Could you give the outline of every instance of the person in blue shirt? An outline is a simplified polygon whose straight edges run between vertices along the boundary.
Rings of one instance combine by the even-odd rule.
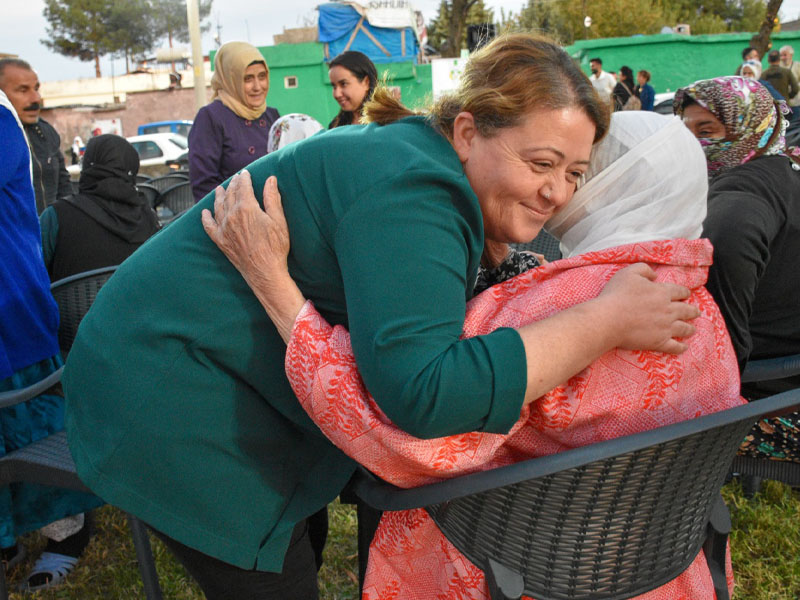
[[[652,74],[646,70],[640,70],[637,74],[637,80],[638,84],[635,92],[640,99],[642,105],[641,110],[648,111],[652,111],[654,106],[655,94],[654,88],[649,83]]]
[[[58,342],[58,308],[49,290],[50,282],[42,258],[41,242],[32,177],[31,156],[22,123],[8,96],[0,89],[0,187],[0,288],[0,393],[24,388],[48,376],[62,366]],[[58,585],[72,571],[89,540],[90,524],[83,512],[102,504],[100,499],[89,494],[30,483],[17,483],[0,487],[0,557],[6,570],[19,563],[27,552],[17,537],[39,529],[48,541],[32,570],[19,587],[20,591],[33,591]],[[27,402],[0,409],[0,457],[64,428],[64,399],[51,389]]]

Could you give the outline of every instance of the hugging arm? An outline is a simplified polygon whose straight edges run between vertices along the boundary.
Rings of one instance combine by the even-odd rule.
[[[549,318],[515,330],[505,329],[467,340],[458,340],[463,323],[463,301],[460,322],[454,322],[446,305],[459,300],[423,293],[418,302],[406,299],[415,311],[400,313],[386,323],[373,323],[369,320],[379,317],[370,308],[382,303],[388,291],[375,285],[369,269],[382,268],[343,256],[341,262],[348,302],[352,339],[357,361],[360,347],[373,359],[358,369],[386,415],[401,428],[418,437],[434,437],[473,430],[506,432],[518,418],[523,401],[530,403],[581,370],[605,352],[615,347],[680,353],[686,345],[675,339],[690,336],[694,329],[687,321],[698,316],[697,308],[680,302],[690,291],[680,286],[653,283],[654,273],[644,265],[632,265],[614,276],[599,297],[568,309]],[[285,338],[302,306],[302,295],[286,273],[269,273],[270,269],[285,272],[285,254],[280,261],[258,257],[272,252],[269,233],[247,238],[243,226],[233,225],[239,212],[254,213],[244,219],[254,226],[250,231],[272,227],[255,200],[248,174],[244,185],[229,188],[227,195],[218,190],[224,211],[215,218],[206,210],[202,219],[207,232],[244,276]],[[357,256],[364,256],[359,247],[377,243],[378,227],[349,230],[343,226],[341,243]],[[408,372],[390,373],[389,384],[379,382],[376,374],[403,360],[410,360],[413,368],[423,362],[423,368],[409,381]],[[520,377],[519,360],[527,374],[518,397],[506,380]],[[280,209],[280,202],[268,199],[278,189],[265,186],[267,211]],[[459,270],[443,263],[436,276],[456,278]],[[360,224],[367,218],[391,218],[391,210],[379,214],[358,214]],[[483,381],[494,381],[475,389],[482,375],[464,367],[484,368]],[[501,361],[492,362],[494,351],[506,353]],[[247,241],[233,245],[226,240],[244,237]],[[438,323],[427,315],[432,311],[442,319]],[[464,297],[464,281],[457,293]],[[398,285],[409,283],[400,277]],[[280,229],[277,217],[272,223]],[[380,400],[390,396],[391,403]],[[407,295],[415,291],[399,290]]]

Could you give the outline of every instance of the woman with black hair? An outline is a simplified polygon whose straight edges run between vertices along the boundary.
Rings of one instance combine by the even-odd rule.
[[[329,76],[333,89],[333,97],[339,103],[341,110],[329,124],[328,129],[332,129],[340,126],[358,123],[362,113],[362,109],[367,100],[371,97],[377,83],[377,70],[372,61],[363,53],[356,51],[345,51],[329,62]]]
[[[628,110],[637,110],[641,108],[641,102],[639,102],[634,92],[635,84],[632,70],[627,66],[622,66],[619,70],[619,80],[613,90],[612,95],[614,103],[613,111]],[[629,103],[631,98],[635,98],[635,102]]]

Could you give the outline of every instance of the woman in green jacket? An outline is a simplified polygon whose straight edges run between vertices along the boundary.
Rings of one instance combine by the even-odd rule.
[[[557,45],[522,33],[496,40],[472,56],[458,92],[439,101],[427,117],[413,115],[392,103],[374,106],[371,125],[339,128],[292,145],[253,163],[228,193],[234,198],[279,182],[292,243],[288,264],[291,276],[329,322],[348,326],[360,372],[373,396],[396,425],[421,438],[471,431],[507,432],[522,408],[614,347],[680,352],[686,347],[677,339],[691,335],[696,310],[678,300],[689,296],[686,288],[653,283],[648,268],[637,264],[612,278],[601,297],[519,330],[502,329],[485,336],[460,341],[466,300],[470,297],[482,255],[489,259],[507,241],[529,241],[553,211],[570,197],[587,165],[592,143],[605,134],[609,115],[588,80]],[[258,269],[246,282],[204,232],[200,212],[215,205],[211,195],[127,260],[102,290],[75,340],[64,377],[69,441],[81,479],[106,501],[139,516],[161,533],[210,598],[314,598],[317,581],[304,521],[337,496],[356,465],[325,439],[297,402],[284,375],[285,342],[258,300]],[[244,259],[258,263],[257,244]],[[252,218],[270,218],[260,210]],[[225,229],[224,214],[215,215]]]

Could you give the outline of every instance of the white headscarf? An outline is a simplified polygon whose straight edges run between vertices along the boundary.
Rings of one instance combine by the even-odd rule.
[[[569,202],[546,223],[545,228],[561,241],[562,254],[566,257],[632,243],[678,238],[699,239],[706,212],[708,180],[705,156],[698,141],[678,117],[643,111],[627,111],[613,113],[609,133],[593,148],[584,183]]]
[[[753,79],[757,80],[761,78],[762,70],[762,65],[759,61],[753,60],[748,60],[741,65],[740,72],[744,78],[743,71],[745,67],[749,67],[753,71],[754,75]]]
[[[292,113],[281,117],[274,122],[270,129],[268,136],[268,153],[282,148],[292,143],[309,137],[323,129],[322,125],[313,118],[307,115],[299,113]]]

